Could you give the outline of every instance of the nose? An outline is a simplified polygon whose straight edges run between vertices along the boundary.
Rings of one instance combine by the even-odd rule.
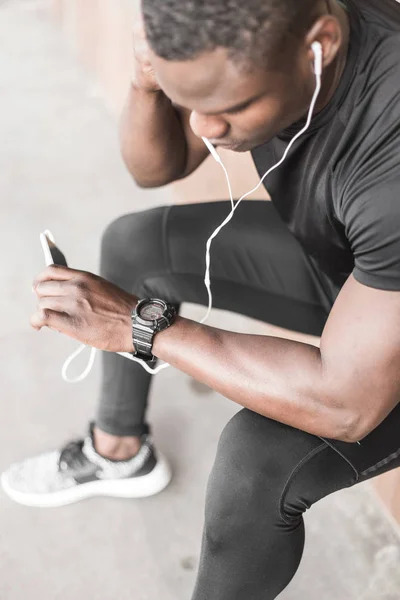
[[[190,126],[194,133],[199,137],[204,137],[212,139],[222,139],[229,132],[229,125],[220,117],[203,115],[194,111],[190,115]]]

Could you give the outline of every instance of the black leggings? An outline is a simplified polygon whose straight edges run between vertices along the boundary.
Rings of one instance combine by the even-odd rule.
[[[304,543],[303,512],[316,501],[333,492],[400,466],[400,404],[383,423],[359,445],[319,438],[271,420],[245,409],[236,414],[223,431],[208,485],[201,559],[193,600],[272,600],[286,587],[295,573],[301,559]],[[271,203],[250,201],[239,207],[232,221],[220,232],[211,249],[211,282],[215,307],[233,311],[288,329],[320,336],[339,289],[315,265],[280,219]],[[140,297],[161,297],[179,306],[183,301],[206,305],[207,297],[204,281],[206,240],[231,210],[228,201],[204,204],[163,207],[121,217],[109,226],[103,238],[101,276]],[[103,383],[96,423],[101,429],[115,435],[141,435],[151,429],[146,421],[147,398],[152,377],[140,366],[114,354],[103,353]]]

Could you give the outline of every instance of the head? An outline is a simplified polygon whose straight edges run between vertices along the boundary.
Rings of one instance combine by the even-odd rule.
[[[147,37],[152,55],[152,61],[159,83],[166,94],[175,104],[191,110],[191,126],[196,135],[209,138],[214,144],[238,151],[247,151],[270,139],[280,131],[303,116],[307,111],[315,88],[314,59],[311,44],[318,40],[323,47],[324,67],[327,72],[337,57],[343,38],[340,20],[332,13],[336,0],[142,0],[142,9]]]

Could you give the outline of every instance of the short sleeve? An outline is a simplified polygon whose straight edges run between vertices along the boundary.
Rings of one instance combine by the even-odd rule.
[[[374,288],[400,292],[400,63],[398,59],[399,35],[383,37],[359,77],[360,94],[353,103],[351,112],[348,116],[348,124],[352,137],[350,148],[341,162],[335,184],[335,215],[344,228],[345,235],[352,251],[354,260],[353,274],[356,280],[363,284]]]
[[[357,185],[353,191],[347,195],[342,204],[342,220],[347,238],[354,256],[354,266],[353,275],[356,280],[363,284],[374,288],[392,291],[400,291],[400,160],[395,173],[390,173],[389,165],[382,165],[381,171],[377,170],[373,173],[365,174],[363,185]]]

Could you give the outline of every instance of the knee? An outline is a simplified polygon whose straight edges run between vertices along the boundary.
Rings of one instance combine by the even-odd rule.
[[[128,226],[130,227],[133,222],[133,215],[124,215],[109,223],[103,232],[101,240],[101,247],[102,255],[109,255],[120,251],[121,246],[123,245],[122,238],[126,239]]]
[[[217,450],[216,465],[229,468],[231,475],[243,480],[251,481],[254,477],[277,474],[281,466],[284,470],[285,461],[284,455],[288,453],[288,441],[294,430],[282,424],[247,409],[242,409],[228,422],[221,434]]]
[[[282,454],[285,446],[279,431],[280,424],[245,409],[235,415],[229,422],[221,434],[215,461],[208,484],[205,517],[205,533],[211,546],[216,549],[240,539],[254,524],[261,515],[264,522],[269,519],[277,520],[279,512],[279,496],[287,473]]]
[[[167,207],[159,207],[149,210],[125,215],[117,219],[107,226],[102,236],[101,251],[101,276],[129,291],[140,292],[141,282],[151,274],[162,270],[165,266],[164,237],[163,232],[164,212]]]
[[[103,232],[101,247],[103,256],[117,255],[122,259],[136,253],[145,256],[148,249],[154,246],[155,239],[158,242],[162,237],[162,226],[164,207],[157,207],[157,208],[121,216],[109,224]]]

